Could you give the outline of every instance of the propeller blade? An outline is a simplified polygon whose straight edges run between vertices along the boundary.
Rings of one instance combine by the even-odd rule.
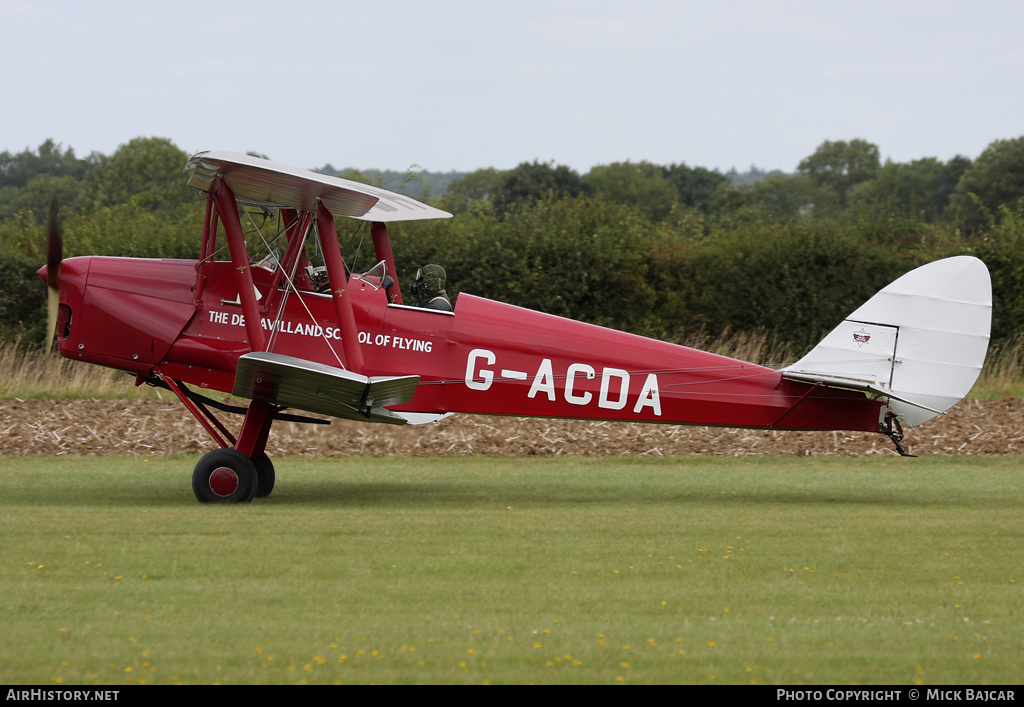
[[[56,332],[57,318],[59,306],[59,293],[57,287],[51,287],[48,289],[47,310],[47,334],[45,343],[46,351],[52,350]]]
[[[47,269],[46,278],[48,289],[47,320],[47,333],[45,345],[47,352],[52,349],[55,334],[59,304],[59,274],[63,253],[63,241],[57,201],[55,195],[51,200],[46,226],[47,240]]]

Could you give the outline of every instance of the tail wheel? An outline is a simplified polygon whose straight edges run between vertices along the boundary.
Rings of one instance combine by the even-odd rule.
[[[252,461],[257,471],[258,479],[255,496],[260,498],[269,496],[274,487],[276,478],[275,470],[272,462],[268,456],[263,452],[252,457]]]
[[[198,500],[204,503],[232,503],[251,502],[258,486],[258,473],[253,461],[234,449],[225,448],[212,451],[203,456],[195,467],[192,480],[193,490]]]

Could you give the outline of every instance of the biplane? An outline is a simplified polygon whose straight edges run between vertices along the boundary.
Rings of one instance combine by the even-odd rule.
[[[247,502],[271,494],[277,476],[265,448],[274,420],[325,421],[302,413],[385,424],[424,424],[456,412],[792,430],[854,430],[886,434],[903,454],[903,428],[919,425],[951,408],[967,394],[979,375],[988,347],[992,303],[989,273],[980,259],[962,256],[929,263],[897,279],[850,315],[798,362],[777,369],[533,311],[462,292],[450,313],[405,304],[388,233],[388,225],[408,220],[449,218],[451,214],[390,191],[235,153],[201,152],[186,162],[187,185],[205,193],[206,210],[198,258],[190,260],[52,256],[39,274],[56,292],[56,339],[62,356],[131,372],[137,381],[170,389],[209,434],[217,448],[201,457],[192,474],[193,491],[200,502]],[[338,241],[337,218],[368,221],[376,265],[364,272],[349,272]],[[199,391],[221,391],[249,401],[247,406],[231,405]],[[234,434],[216,412],[239,413],[243,419]],[[276,234],[264,234],[266,217],[276,224]],[[246,240],[260,244],[260,255],[251,256]]]

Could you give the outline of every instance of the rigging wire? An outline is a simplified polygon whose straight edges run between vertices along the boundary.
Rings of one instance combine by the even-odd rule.
[[[353,240],[359,235],[359,242],[357,246],[355,255],[350,260],[343,257],[349,276],[355,272],[356,266],[361,250],[364,241],[365,235],[364,231],[365,221],[360,221],[356,230],[343,250],[347,251],[351,248]]]
[[[310,310],[293,280],[294,272],[290,275],[282,270],[282,274],[287,284],[286,293],[293,292],[302,306],[310,320],[315,324],[317,320],[312,314]],[[276,339],[281,319],[283,315],[286,298],[283,297],[279,305],[271,336],[271,341],[267,351],[272,351],[272,346]],[[325,343],[341,369],[347,370],[333,346],[327,338],[325,328],[317,324],[316,328],[320,329],[320,337]],[[256,231],[266,247],[271,248],[257,226]],[[279,259],[272,253],[278,268],[282,268]],[[309,230],[301,236],[303,242],[307,239]],[[319,244],[319,236],[317,232],[317,244]],[[298,259],[298,253],[295,262],[297,267]]]

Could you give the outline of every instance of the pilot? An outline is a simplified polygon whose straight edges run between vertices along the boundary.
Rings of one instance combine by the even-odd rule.
[[[446,285],[446,273],[440,265],[434,264],[428,264],[418,270],[410,288],[412,295],[418,298],[417,305],[419,307],[448,312],[454,311],[445,289]]]
[[[315,292],[320,293],[330,293],[330,285],[326,266],[315,267],[310,265],[306,267],[306,271]]]

